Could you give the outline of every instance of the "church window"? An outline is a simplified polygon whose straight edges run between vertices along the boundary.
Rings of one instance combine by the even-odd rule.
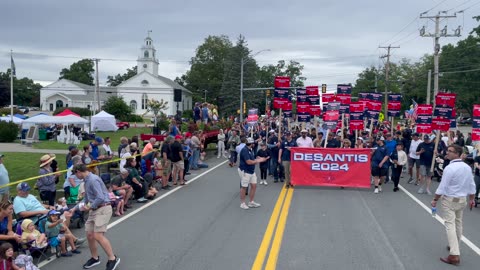
[[[144,53],[144,58],[148,58],[149,57],[149,53],[150,52],[146,51]]]
[[[143,94],[142,95],[142,110],[147,109],[147,105],[148,97],[146,93],[145,93]]]
[[[135,113],[135,112],[137,109],[137,102],[135,100],[131,100],[133,101],[130,101],[130,107],[133,113]]]
[[[149,82],[146,80],[142,80],[141,84],[143,85],[141,86],[148,86]]]
[[[56,108],[60,108],[64,106],[63,103],[63,101],[61,100],[57,100],[56,103]]]

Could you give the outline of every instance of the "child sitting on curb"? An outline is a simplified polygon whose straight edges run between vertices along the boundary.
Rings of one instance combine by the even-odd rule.
[[[46,233],[50,242],[51,246],[57,246],[60,242],[61,252],[61,257],[71,257],[72,253],[77,254],[81,253],[76,247],[75,242],[75,238],[73,235],[65,225],[60,217],[61,213],[55,210],[48,211],[47,221],[45,227]],[[67,240],[71,247],[71,252],[67,252],[66,244]]]

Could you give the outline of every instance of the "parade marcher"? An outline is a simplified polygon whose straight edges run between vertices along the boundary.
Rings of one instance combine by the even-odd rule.
[[[433,174],[430,170],[434,153],[435,144],[431,140],[429,135],[424,135],[424,142],[420,143],[416,150],[416,154],[420,156],[420,170],[421,180],[419,181],[420,189],[416,192],[420,194],[427,193],[428,195],[432,195],[430,190],[431,180]],[[424,190],[425,184],[426,186]]]
[[[236,148],[240,143],[240,138],[237,134],[237,130],[233,130],[231,135],[228,140],[230,155],[230,159],[229,166],[231,167],[235,166],[235,165],[237,161],[237,155]]]
[[[225,150],[225,141],[226,137],[223,131],[223,129],[221,129],[220,128],[219,133],[217,136],[218,141],[217,146],[217,158],[220,158],[221,156],[226,157]]]
[[[296,143],[299,146],[297,147],[302,147],[313,148],[313,142],[311,137],[307,136],[308,131],[305,129],[304,128],[301,132],[301,137],[297,138]]]
[[[255,202],[254,199],[256,190],[257,178],[255,171],[255,164],[267,161],[267,159],[263,157],[259,157],[255,158],[253,151],[254,139],[249,137],[246,142],[246,146],[241,150],[240,157],[240,161],[238,171],[241,181],[240,196],[241,202],[240,207],[243,209],[256,208],[261,206],[260,204]],[[246,190],[249,185],[251,186],[249,193],[250,200],[248,204],[246,202]]]
[[[417,184],[419,180],[420,182],[420,157],[416,152],[418,147],[422,142],[419,138],[419,134],[417,133],[413,133],[412,135],[412,139],[410,143],[408,158],[408,173],[410,177],[408,181],[409,185],[415,181]],[[416,175],[416,179],[413,179],[413,168],[415,165]]]
[[[326,148],[340,148],[340,141],[339,141],[335,138],[335,134],[332,132],[330,132],[327,137],[327,141]],[[325,145],[325,140],[323,141],[322,142],[321,147],[324,147]]]
[[[84,201],[85,203],[81,210],[89,211],[89,215],[85,225],[85,229],[87,233],[87,238],[89,245],[91,257],[83,266],[83,268],[88,269],[100,264],[100,258],[97,249],[97,241],[108,256],[106,270],[114,270],[120,262],[120,258],[114,254],[110,242],[105,236],[109,221],[112,215],[112,207],[110,203],[109,193],[100,177],[88,171],[86,165],[82,164],[74,165],[73,172],[79,179],[84,179],[85,185],[85,194]]]
[[[270,150],[269,150],[264,142],[260,142],[260,148],[257,152],[257,157],[262,157],[266,158],[266,161],[260,163],[259,168],[260,166],[261,175],[261,179],[259,184],[262,185],[260,184],[268,185],[267,180],[267,169],[269,165],[270,154]]]
[[[384,143],[384,137],[378,137],[376,141],[378,147],[374,151],[372,155],[371,162],[371,167],[372,175],[374,178],[374,182],[375,186],[374,193],[377,194],[382,191],[382,184],[384,181],[387,174],[388,166],[387,162],[389,158],[388,151]]]
[[[281,163],[284,169],[285,179],[285,184],[286,188],[293,187],[290,182],[291,180],[290,168],[291,154],[291,150],[290,152],[291,147],[297,147],[298,141],[300,138],[296,141],[292,139],[292,135],[288,130],[285,134],[286,138],[286,140],[282,141],[281,147],[279,151],[279,153],[278,162]],[[311,142],[311,138],[309,138],[310,140]],[[303,137],[303,132],[302,135]]]
[[[284,182],[283,167],[280,162],[278,163],[280,143],[279,139],[276,134],[274,130],[270,130],[270,136],[267,145],[271,152],[270,170],[273,175],[274,179],[274,183],[276,183],[280,180],[282,182]]]
[[[408,162],[406,153],[403,150],[403,143],[400,141],[398,141],[396,147],[396,148],[391,155],[392,164],[392,180],[394,184],[394,188],[393,191],[396,192],[399,190],[398,186],[403,168],[407,163]]]
[[[460,262],[460,251],[459,244],[461,240],[463,227],[462,222],[464,208],[469,204],[471,208],[475,203],[474,199],[475,189],[475,185],[470,167],[460,158],[463,153],[463,148],[457,145],[448,146],[447,154],[447,158],[451,160],[450,164],[444,170],[440,184],[437,189],[434,197],[431,203],[432,207],[436,207],[437,201],[442,198],[441,208],[445,222],[445,227],[447,233],[449,256],[445,258],[440,258],[441,261],[448,264],[458,265]],[[469,200],[467,203],[467,195]]]
[[[320,132],[318,132],[318,137],[313,140],[313,146],[316,148],[320,148],[324,146],[322,146],[323,138],[323,134],[320,130]]]

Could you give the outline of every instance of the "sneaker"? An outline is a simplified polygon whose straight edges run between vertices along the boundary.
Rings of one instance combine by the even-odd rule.
[[[145,203],[149,200],[143,197],[140,198],[136,201],[139,203]]]
[[[420,188],[417,192],[418,194],[422,194],[426,192],[422,189],[424,188]]]
[[[114,260],[109,260],[107,261],[106,270],[112,270],[116,269],[116,268],[120,262],[120,257],[119,259],[116,255]]]
[[[240,208],[245,209],[246,210],[250,208],[245,204],[245,203],[241,203]]]
[[[77,249],[73,249],[75,250],[71,250],[71,253],[76,254],[81,254],[81,251]]]
[[[253,208],[257,208],[261,206],[262,205],[253,201],[252,201],[248,203],[248,207]]]
[[[428,189],[426,189],[426,193],[429,195],[432,195],[432,192]]]
[[[374,193],[374,194],[378,194],[379,193],[379,189],[377,188],[375,188]]]
[[[84,270],[85,269],[89,269],[100,264],[101,262],[99,256],[97,259],[91,258],[83,265]]]
[[[268,184],[266,180],[264,180],[263,183],[266,187]]]
[[[74,241],[75,245],[79,245],[83,244],[86,240],[86,238],[77,238],[75,242]]]
[[[395,192],[399,191],[399,188],[398,187],[394,187],[393,191]]]
[[[74,255],[70,252],[65,252],[67,253],[61,253],[61,257],[71,257]]]
[[[382,192],[382,186],[379,186],[378,189],[379,192]]]
[[[284,179],[280,179],[280,182],[284,182]]]
[[[407,183],[410,184],[411,184],[415,181],[414,180],[411,176]]]

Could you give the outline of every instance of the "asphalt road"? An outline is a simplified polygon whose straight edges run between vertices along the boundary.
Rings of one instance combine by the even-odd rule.
[[[294,189],[281,244],[274,246],[279,248],[276,269],[451,269],[454,267],[441,263],[439,257],[449,255],[445,249],[447,244],[444,226],[418,203],[429,204],[431,196],[416,193],[417,186],[406,184],[406,178],[402,178],[402,191],[393,194],[393,184],[386,184],[382,193],[375,195],[371,189],[306,188],[298,187]],[[117,218],[107,234],[113,245],[115,252],[122,260],[118,269],[191,269],[199,270],[232,269],[252,269],[277,201],[281,192],[280,182],[258,187],[256,199],[262,206],[256,209],[242,210],[239,206],[239,181],[236,169],[223,164],[202,176],[203,170],[192,176],[188,185],[170,192],[156,202],[123,221]],[[51,270],[80,269],[89,256],[88,247],[82,247],[82,254],[55,260],[41,268]],[[464,235],[476,245],[480,246],[480,234],[477,229],[480,218],[480,209],[465,211],[464,224]],[[461,243],[461,269],[476,269],[480,264],[480,255],[465,244]],[[101,250],[102,265],[94,269],[104,269],[106,256]],[[265,263],[272,258],[273,247],[266,256]],[[214,158],[209,161],[218,165],[222,161]],[[281,220],[275,229],[280,229]],[[417,198],[418,204],[409,194]],[[280,211],[285,214],[285,208]]]

